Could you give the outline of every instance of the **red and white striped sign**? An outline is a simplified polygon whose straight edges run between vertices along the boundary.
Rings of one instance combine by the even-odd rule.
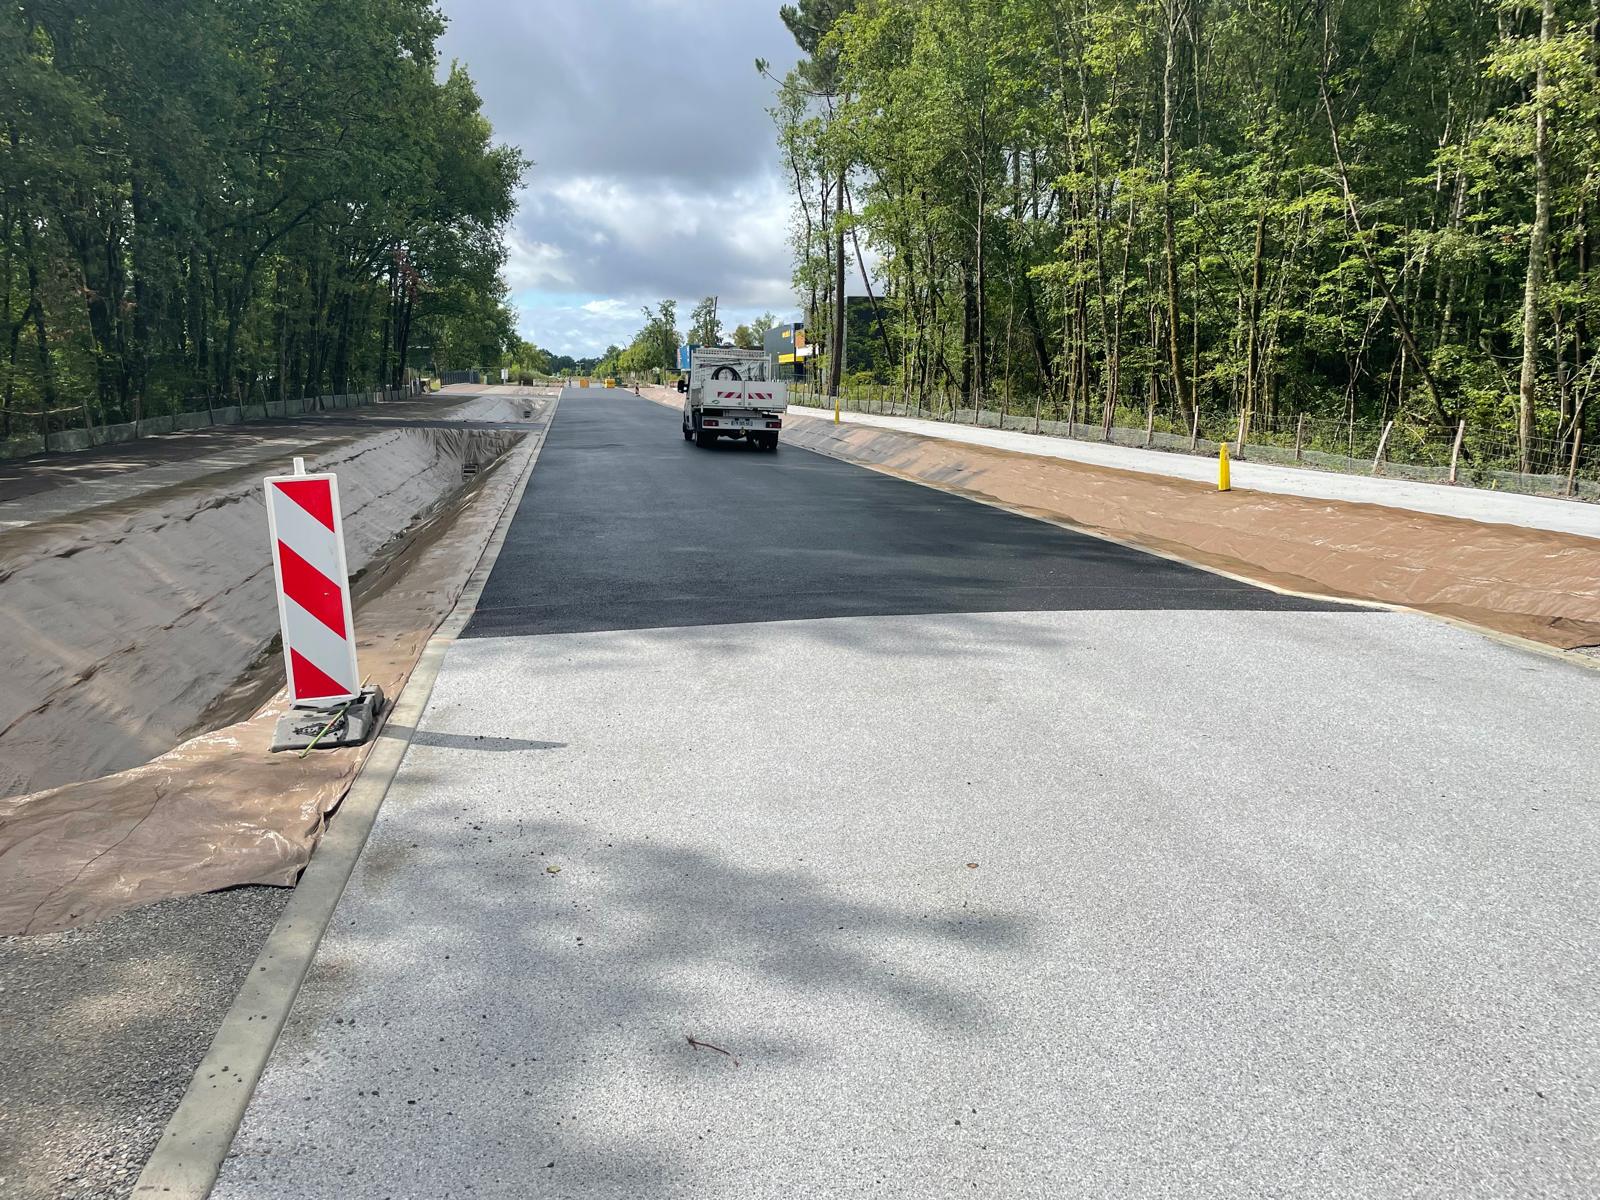
[[[772,401],[774,393],[770,392],[753,392],[741,390],[733,391],[726,391],[718,390],[716,394],[718,399],[728,399],[758,401]]]
[[[286,673],[292,702],[338,702],[358,697],[360,686],[337,482],[333,474],[301,474],[264,479]]]

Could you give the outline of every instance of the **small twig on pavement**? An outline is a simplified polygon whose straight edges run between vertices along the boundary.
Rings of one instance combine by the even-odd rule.
[[[706,1042],[700,1041],[691,1034],[686,1036],[686,1040],[691,1047],[697,1049],[707,1049],[723,1055],[729,1059],[736,1068],[741,1066],[739,1059],[726,1050]]]

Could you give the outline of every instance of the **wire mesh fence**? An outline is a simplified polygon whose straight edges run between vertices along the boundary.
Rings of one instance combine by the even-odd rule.
[[[1165,410],[1119,406],[1107,420],[1097,404],[1092,412],[1074,412],[1046,401],[1010,399],[975,407],[955,390],[940,390],[921,397],[894,386],[854,383],[843,385],[839,405],[849,411],[941,421],[1178,453],[1215,455],[1224,441],[1237,459],[1343,473],[1376,475],[1427,482],[1450,483],[1531,494],[1600,500],[1600,446],[1576,445],[1571,438],[1531,438],[1525,471],[1517,439],[1494,431],[1402,421],[1374,422],[1280,413],[1243,416],[1237,411],[1200,411],[1193,419]],[[815,390],[795,394],[794,400],[830,408],[834,400]]]

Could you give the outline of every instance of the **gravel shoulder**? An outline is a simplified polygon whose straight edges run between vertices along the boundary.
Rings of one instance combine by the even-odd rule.
[[[0,938],[0,1003],[6,1015],[6,1047],[0,1070],[0,1194],[11,1200],[88,1200],[127,1196],[291,892],[284,888],[248,887],[164,901],[91,926],[27,938]]]

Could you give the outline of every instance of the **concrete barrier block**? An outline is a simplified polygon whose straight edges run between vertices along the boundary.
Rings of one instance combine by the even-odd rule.
[[[134,440],[139,436],[139,426],[135,423],[123,423],[96,428],[93,432],[89,443],[96,445],[119,444]]]
[[[88,431],[81,429],[59,431],[48,436],[48,449],[52,451],[73,451],[85,449],[98,442],[91,442]]]
[[[0,459],[27,457],[44,452],[46,448],[44,438],[36,435],[25,435],[11,438],[0,442]]]

